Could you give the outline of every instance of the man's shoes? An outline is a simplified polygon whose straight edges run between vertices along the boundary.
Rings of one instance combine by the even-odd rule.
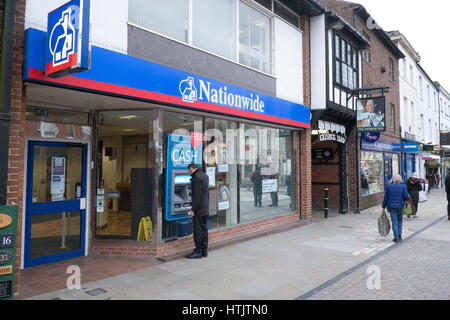
[[[207,250],[202,250],[202,257],[207,257],[208,255]]]
[[[200,251],[194,250],[194,251],[186,256],[186,258],[191,259],[201,259],[203,254],[202,255],[202,251]]]
[[[399,243],[400,242],[402,241],[402,237],[400,235],[398,238]]]
[[[399,239],[398,238],[394,238],[393,241],[393,242],[398,243],[399,241]]]

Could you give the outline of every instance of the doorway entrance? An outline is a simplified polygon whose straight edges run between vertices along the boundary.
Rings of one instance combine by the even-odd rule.
[[[87,144],[56,142],[30,141],[28,145],[27,170],[26,209],[25,234],[25,267],[32,266],[72,258],[84,255],[85,247],[86,191]]]

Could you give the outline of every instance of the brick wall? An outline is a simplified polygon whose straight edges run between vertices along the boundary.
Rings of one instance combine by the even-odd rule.
[[[21,258],[22,218],[22,209],[24,166],[24,152],[25,142],[24,138],[25,120],[25,107],[26,101],[25,96],[25,92],[22,81],[22,67],[23,61],[24,37],[25,0],[16,0],[14,28],[13,56],[11,100],[11,114],[8,165],[7,196],[7,203],[10,204],[14,202],[19,205],[19,216],[17,237],[16,258],[16,268],[15,291],[18,292],[20,284],[19,270]]]
[[[311,160],[311,130],[308,129],[300,132],[299,146],[300,153],[299,170],[300,174],[298,175],[299,195],[301,210],[301,219],[311,220],[312,216],[311,206],[312,208],[312,192],[311,175],[312,171]],[[301,16],[300,22],[303,33],[303,95],[304,99],[303,104],[307,106],[311,106],[311,78],[310,55],[310,19],[306,16]]]
[[[117,240],[94,240],[92,248],[92,255],[122,256],[145,257],[153,258],[188,253],[195,247],[192,235],[161,244],[151,244],[144,242]],[[209,248],[214,249],[225,245],[229,245],[240,241],[247,240],[272,233],[283,231],[302,226],[307,225],[309,221],[301,221],[297,218],[299,213],[295,212],[284,216],[274,217],[250,223],[243,224],[223,229],[213,230],[209,232]]]

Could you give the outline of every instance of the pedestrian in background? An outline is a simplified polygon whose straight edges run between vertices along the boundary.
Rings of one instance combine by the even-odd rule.
[[[417,218],[418,207],[419,197],[419,193],[422,189],[421,183],[419,181],[418,175],[417,173],[413,173],[409,179],[407,180],[406,184],[411,200],[414,205],[413,211],[414,209],[413,216],[415,218]],[[408,218],[410,218],[410,215],[407,215]]]
[[[450,220],[450,169],[449,169],[446,176],[445,181],[445,190],[447,197],[448,204],[447,205],[448,220]]]
[[[410,198],[406,185],[402,181],[401,175],[396,174],[391,180],[385,189],[385,193],[384,198],[382,205],[383,209],[387,208],[387,209],[390,214],[391,218],[391,222],[394,235],[393,241],[397,243],[402,241],[402,210],[405,204]]]

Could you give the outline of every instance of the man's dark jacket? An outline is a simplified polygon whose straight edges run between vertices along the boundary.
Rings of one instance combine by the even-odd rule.
[[[447,174],[445,180],[445,190],[448,194],[450,191],[450,174]]]
[[[192,175],[191,181],[192,199],[192,209],[195,215],[201,216],[205,216],[209,215],[209,178],[199,167]]]

